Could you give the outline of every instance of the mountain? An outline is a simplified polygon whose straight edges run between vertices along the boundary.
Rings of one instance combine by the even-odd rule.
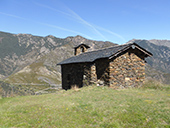
[[[13,34],[1,32],[0,33],[0,75],[2,79],[6,78],[5,79],[4,81],[8,83],[25,85],[31,84],[32,85],[36,85],[40,84],[41,85],[48,84],[53,85],[60,84],[61,78],[60,70],[60,66],[55,65],[63,60],[68,58],[74,55],[74,47],[81,43],[85,43],[91,47],[90,50],[98,49],[115,45],[114,43],[108,42],[89,40],[82,37],[81,36],[69,37],[63,39],[54,37],[55,36],[50,35],[45,37],[35,36],[28,34]]]
[[[149,42],[153,43],[153,44],[161,46],[165,46],[170,47],[170,40],[160,40],[152,39],[154,40],[149,40]]]
[[[13,34],[4,32],[0,32],[0,79],[4,81],[0,83],[0,93],[6,95],[4,96],[8,96],[15,95],[11,92],[15,91],[15,93],[24,95],[27,94],[32,94],[50,91],[54,88],[60,86],[61,82],[61,72],[60,66],[55,65],[63,60],[68,58],[74,55],[74,47],[82,43],[89,45],[91,48],[88,50],[91,51],[95,49],[99,49],[116,45],[116,44],[109,42],[90,40],[80,36],[71,37],[63,38],[58,38],[51,35],[45,36],[47,37],[36,36],[29,34]],[[146,79],[155,79],[158,81],[168,84],[170,83],[170,40],[147,40],[133,39],[126,43],[135,42],[149,51],[153,53],[153,57],[146,58],[147,63],[146,70]],[[3,90],[6,90],[4,94]]]
[[[8,33],[0,32],[0,74],[1,78],[6,77],[10,75],[19,71],[26,66],[34,62],[38,59],[45,55],[56,48],[58,46],[65,44],[64,40],[51,36],[44,37],[29,35],[31,34],[12,34]]]

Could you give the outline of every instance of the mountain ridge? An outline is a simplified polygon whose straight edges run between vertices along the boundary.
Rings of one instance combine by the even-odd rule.
[[[40,36],[36,36],[29,34],[15,34],[0,32],[0,78],[5,82],[15,85],[15,84],[38,85],[44,84],[45,85],[58,86],[61,82],[61,71],[60,66],[57,66],[56,64],[70,57],[74,56],[74,47],[82,43],[89,45],[90,47],[89,51],[91,51],[116,45],[118,45],[108,41],[102,41],[90,40],[83,37],[79,35],[75,36],[69,36],[65,38],[58,38],[52,35],[48,35],[44,37]],[[130,43],[134,42],[138,44],[150,52],[153,53],[153,57],[148,58],[146,59],[147,63],[146,69],[147,79],[155,79],[161,82],[168,84],[170,83],[170,46],[170,40],[158,40],[154,39],[152,40],[132,39],[126,43]]]
[[[43,81],[51,81],[49,82],[50,84],[53,80],[52,84],[56,83],[58,84],[60,80],[60,67],[55,65],[57,64],[57,63],[74,55],[73,53],[74,51],[74,47],[81,43],[85,43],[91,47],[91,49],[89,50],[99,49],[103,47],[107,47],[115,44],[108,42],[99,41],[91,40],[85,38],[79,35],[75,36],[76,37],[71,36],[61,39],[62,38],[57,38],[51,35],[46,36],[44,37],[38,36],[34,36],[30,34],[15,34],[5,33],[1,32],[0,35],[1,38],[8,37],[13,38],[11,39],[16,39],[15,46],[16,47],[15,49],[11,49],[10,56],[8,52],[3,56],[1,56],[0,67],[6,66],[7,67],[12,66],[7,70],[2,70],[5,68],[1,68],[0,74],[6,78],[5,81],[11,83],[16,83],[16,81],[20,81],[20,83],[26,83],[21,80],[22,79],[30,83],[33,82],[33,83],[37,81],[38,78],[38,83],[36,84],[43,83],[45,82]],[[8,49],[10,47],[5,45],[3,38],[0,43],[0,47],[2,43],[3,45],[4,43],[4,48]],[[9,44],[13,45],[14,43],[10,40],[9,39]],[[15,51],[17,49],[20,49],[21,52]],[[49,74],[54,74],[52,75],[49,77]],[[48,75],[44,75],[44,74],[48,74]],[[11,62],[10,64],[8,63]]]

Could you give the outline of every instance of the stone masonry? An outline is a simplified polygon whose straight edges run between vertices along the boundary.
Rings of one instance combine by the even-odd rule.
[[[85,86],[90,85],[91,77],[91,64],[85,63],[81,64],[74,64],[62,65],[62,72],[66,72],[63,74],[62,75],[62,88],[68,90],[66,89],[70,89],[74,86],[76,86],[80,88],[81,87]]]
[[[99,58],[92,62],[87,62],[71,63],[63,64],[61,65],[62,69],[62,88],[67,90],[68,89],[72,88],[74,86],[81,87],[91,85],[95,85],[99,86],[103,85],[104,86],[108,86],[114,88],[122,88],[133,87],[137,87],[142,85],[145,79],[145,59],[147,56],[151,56],[153,55],[140,47],[139,48],[135,48],[139,46],[137,46],[129,47],[126,49],[122,51],[118,51],[117,53],[112,55],[108,57]]]
[[[112,60],[109,65],[109,75],[110,73],[109,82],[110,86],[113,87],[117,88],[132,87],[140,86],[144,81],[145,77],[145,61],[141,58],[136,55],[137,54],[131,53],[130,51]]]

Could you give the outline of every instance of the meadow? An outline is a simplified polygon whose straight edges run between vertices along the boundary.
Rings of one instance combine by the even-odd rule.
[[[84,87],[79,89],[77,88],[67,91],[61,90],[55,93],[49,94],[28,96],[24,96],[8,98],[0,98],[0,127],[3,128],[9,127],[16,128],[20,127],[29,128],[45,128],[49,127],[53,128],[58,127],[69,128],[73,127],[80,128],[98,127],[105,128],[109,128],[113,127],[118,128],[120,127],[141,128],[145,127],[146,128],[165,127],[170,128],[170,86],[153,83],[149,82],[140,88],[118,89],[117,90],[107,87],[100,87],[92,86]]]

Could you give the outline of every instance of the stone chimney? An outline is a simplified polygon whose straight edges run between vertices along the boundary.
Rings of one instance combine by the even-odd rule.
[[[87,45],[85,44],[81,44],[73,48],[75,49],[74,55],[78,55],[87,51],[88,48],[91,48]]]

